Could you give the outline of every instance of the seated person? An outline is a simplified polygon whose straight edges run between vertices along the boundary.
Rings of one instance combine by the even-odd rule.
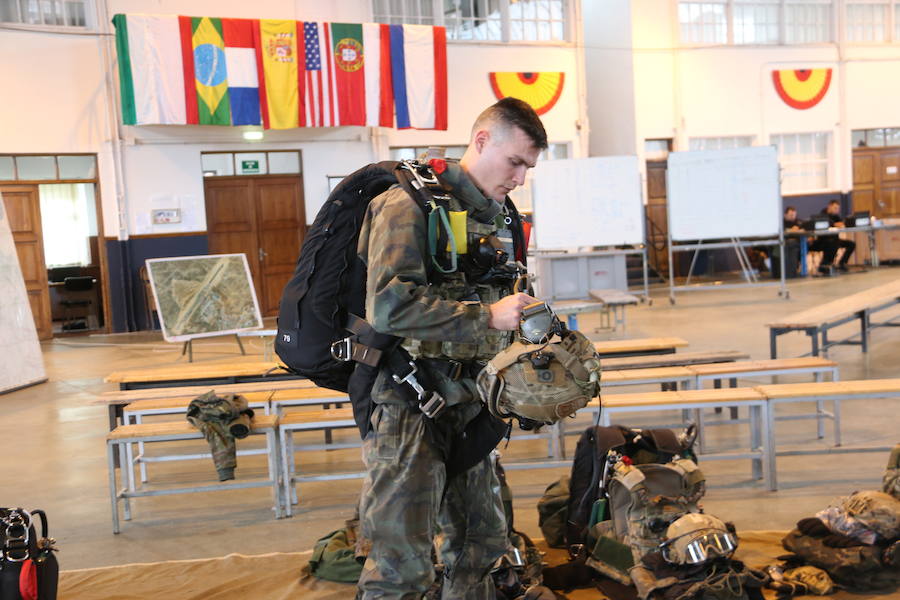
[[[785,232],[794,231],[802,231],[803,229],[797,217],[797,209],[793,206],[787,206],[783,216],[783,229]]]
[[[848,240],[840,239],[838,235],[826,235],[817,237],[811,246],[810,250],[823,252],[823,257],[819,267],[820,273],[828,273],[833,264],[838,248],[844,248],[844,253],[836,269],[847,272],[847,263],[855,248],[855,242]],[[841,228],[845,226],[840,213],[840,202],[832,199],[827,206],[824,213],[829,217],[832,227]]]
[[[797,277],[800,258],[800,242],[799,238],[791,236],[792,237],[785,237],[785,276],[790,278]],[[800,223],[797,218],[797,212],[795,206],[786,206],[783,217],[783,230],[785,233],[803,230]],[[773,274],[777,275],[779,272],[778,265],[773,264]]]

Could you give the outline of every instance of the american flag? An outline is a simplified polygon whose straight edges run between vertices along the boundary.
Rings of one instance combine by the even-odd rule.
[[[304,22],[305,70],[305,108],[306,126],[322,127],[339,125],[333,90],[334,82],[333,64],[330,39],[330,31],[328,23]]]

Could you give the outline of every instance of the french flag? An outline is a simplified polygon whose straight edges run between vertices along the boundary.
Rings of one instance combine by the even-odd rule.
[[[259,81],[253,35],[254,21],[247,19],[223,19],[222,23],[226,68],[228,75],[228,89],[231,106],[232,125],[259,125],[261,121],[259,90]]]
[[[446,36],[445,28],[420,25],[390,25],[391,71],[398,130],[411,128],[447,130],[447,81]]]

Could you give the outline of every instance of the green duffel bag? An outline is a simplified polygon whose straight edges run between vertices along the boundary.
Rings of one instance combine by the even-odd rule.
[[[336,530],[321,538],[315,544],[309,563],[303,571],[304,576],[312,575],[318,578],[341,583],[356,583],[360,577],[365,557],[356,555],[356,534],[355,529],[351,526]]]
[[[547,487],[537,506],[539,514],[539,525],[544,536],[546,542],[550,547],[559,548],[566,548],[565,536],[568,513],[567,507],[570,495],[570,476],[564,476]]]

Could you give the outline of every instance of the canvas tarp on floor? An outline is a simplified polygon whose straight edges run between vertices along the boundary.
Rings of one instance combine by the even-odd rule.
[[[59,600],[126,600],[152,598],[177,598],[181,600],[234,600],[252,598],[271,600],[352,600],[355,594],[354,586],[309,578],[300,582],[300,571],[309,559],[311,551],[296,553],[275,553],[251,556],[232,554],[219,558],[145,563],[61,572]],[[775,557],[785,553],[779,543],[785,532],[761,531],[741,533],[738,557],[754,568],[776,563]],[[886,595],[838,593],[831,596],[817,598],[832,598],[836,600],[853,600],[884,599]],[[567,594],[570,600],[595,600],[603,597],[597,590],[578,590]],[[563,551],[550,550],[547,557],[551,564],[558,564],[565,561]],[[768,590],[767,598],[774,598],[774,593]]]

